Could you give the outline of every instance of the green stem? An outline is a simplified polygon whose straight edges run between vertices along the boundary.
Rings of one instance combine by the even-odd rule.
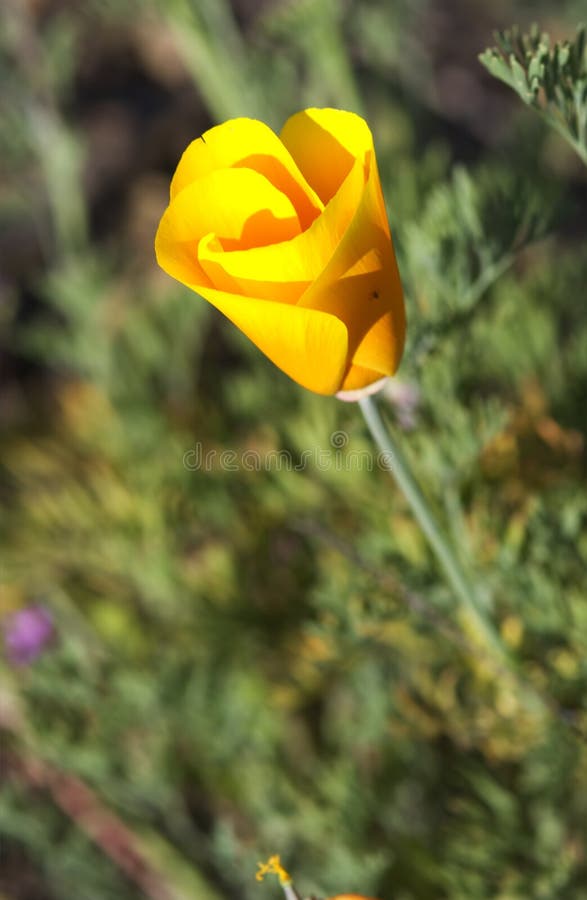
[[[428,541],[444,573],[447,582],[459,600],[462,612],[473,633],[500,663],[512,667],[512,661],[496,630],[480,605],[473,586],[470,583],[457,557],[438,524],[415,478],[390,429],[382,419],[377,403],[372,397],[368,396],[358,401],[365,420],[378,447],[389,461],[388,468],[406,498],[417,521]]]
[[[282,881],[281,885],[283,890],[285,894],[286,900],[303,900],[299,894],[296,890],[291,883],[283,883]]]

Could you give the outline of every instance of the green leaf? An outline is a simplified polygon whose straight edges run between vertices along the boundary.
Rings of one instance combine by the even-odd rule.
[[[517,26],[496,35],[497,47],[488,49],[478,58],[492,75],[510,86],[526,104],[530,105],[543,115],[546,122],[564,137],[587,166],[587,139],[585,124],[587,117],[587,47],[586,28],[583,24],[578,30],[574,40],[555,43],[551,51],[548,34],[541,34],[534,25],[528,34],[521,34]]]

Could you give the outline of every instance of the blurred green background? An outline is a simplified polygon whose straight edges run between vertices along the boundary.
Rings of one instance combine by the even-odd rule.
[[[587,432],[587,170],[560,137],[481,66],[477,55],[493,42],[492,29],[537,21],[555,40],[573,37],[585,1],[484,3],[479,0],[232,0],[3,0],[0,27],[0,429],[1,560],[0,609],[5,635],[0,700],[3,757],[0,808],[2,900],[253,900],[278,896],[277,883],[255,883],[256,861],[279,852],[304,896],[357,892],[387,900],[580,900],[587,897],[587,501],[585,451]],[[249,114],[279,128],[288,115],[306,106],[335,105],[365,114],[373,132],[408,304],[409,346],[397,379],[382,401],[465,566],[479,582],[488,609],[527,681],[548,700],[546,713],[481,658],[455,619],[455,602],[403,500],[384,471],[344,463],[351,451],[372,451],[357,408],[298,389],[204,302],[156,269],[152,242],[173,170],[184,147],[212,123]],[[337,466],[228,471],[187,465],[189,451],[332,452],[333,433],[345,432]],[[23,610],[42,611],[49,630],[19,656]]]

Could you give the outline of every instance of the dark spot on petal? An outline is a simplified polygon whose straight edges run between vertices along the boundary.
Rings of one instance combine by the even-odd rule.
[[[372,299],[377,299],[379,298],[379,294],[378,291],[374,290],[371,295]]]

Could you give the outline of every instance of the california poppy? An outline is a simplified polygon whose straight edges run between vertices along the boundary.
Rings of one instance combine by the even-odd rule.
[[[325,395],[365,388],[395,372],[403,351],[405,324],[403,297],[380,184],[371,132],[362,117],[336,109],[309,109],[291,116],[278,137],[266,124],[242,117],[214,127],[187,146],[172,180],[170,204],[162,216],[156,238],[156,257],[164,270],[212,303],[252,340],[278,367],[306,388]]]

